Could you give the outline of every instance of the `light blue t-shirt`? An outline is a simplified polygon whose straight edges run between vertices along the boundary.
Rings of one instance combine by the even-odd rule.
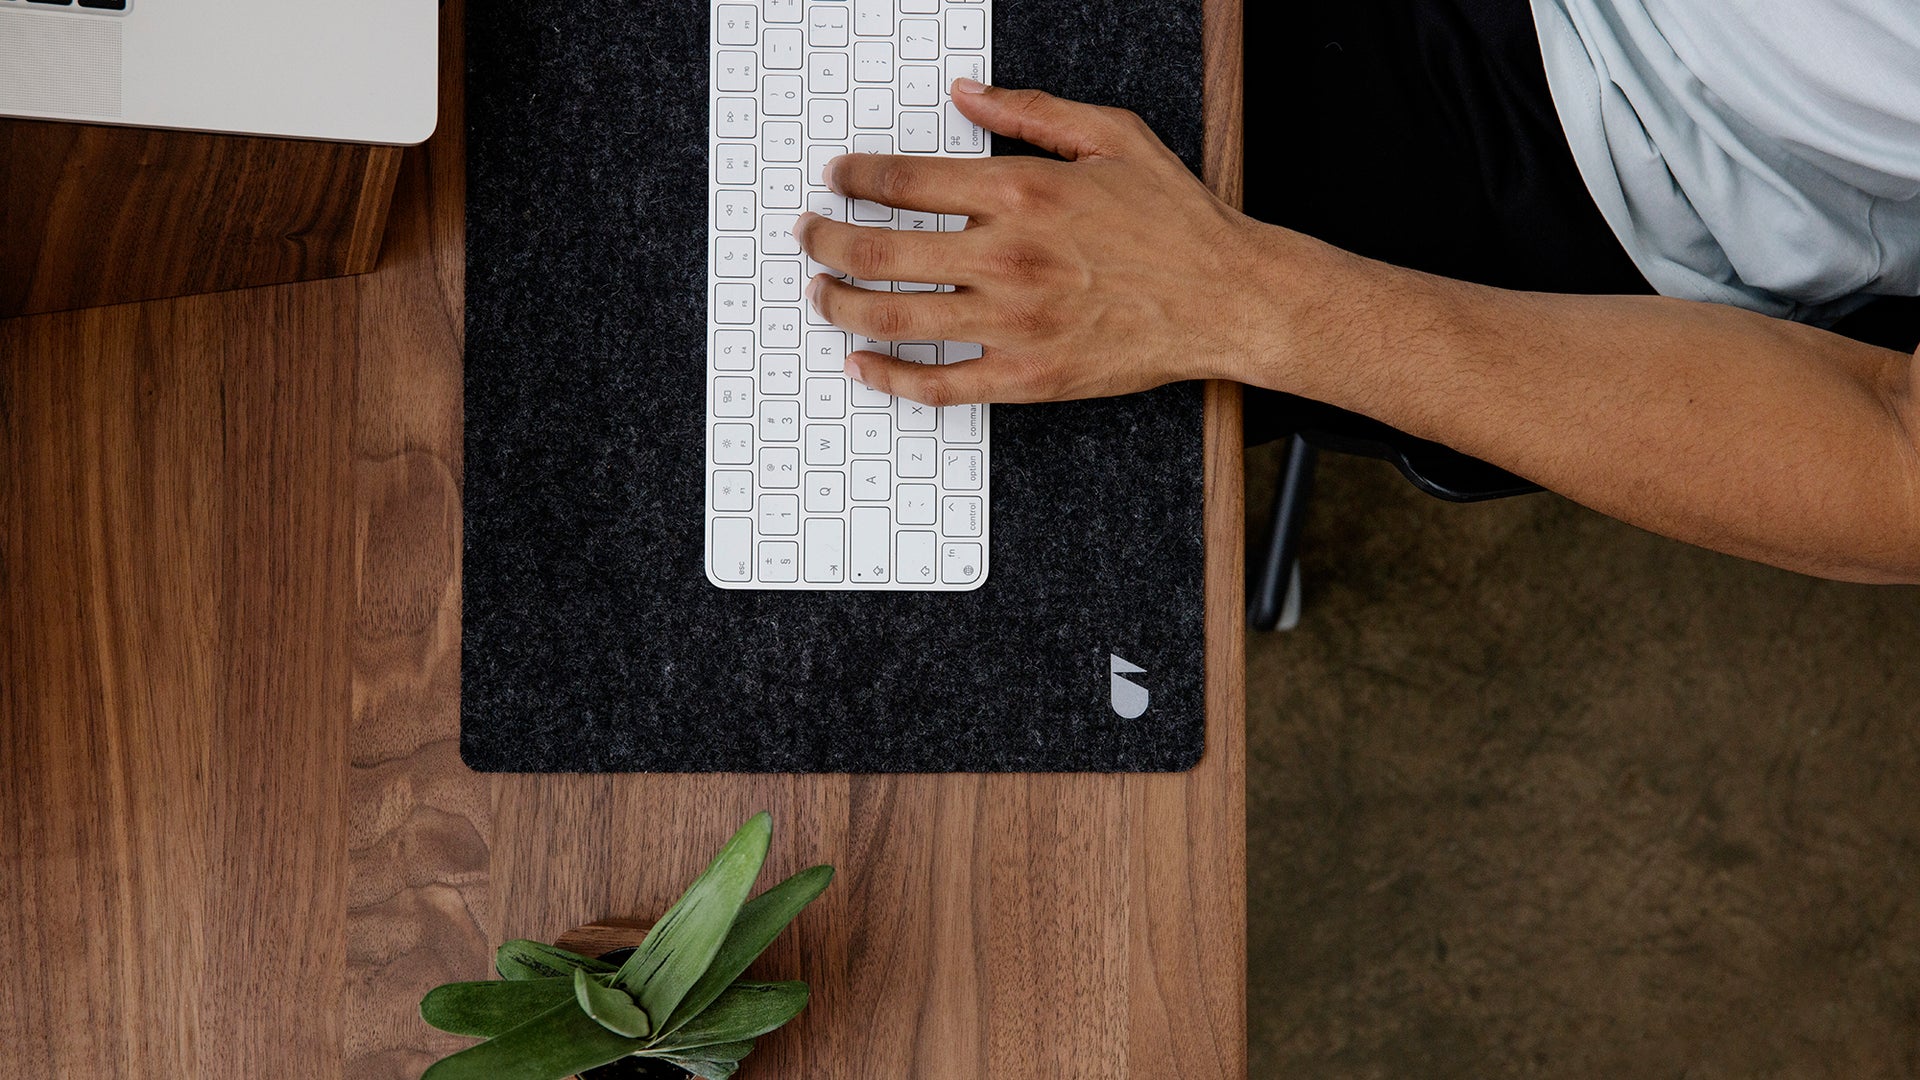
[[[1531,0],[1551,92],[1578,167],[1599,208],[1644,276],[1664,295],[1726,303],[1816,324],[1838,318],[1875,295],[1920,296],[1920,0]]]

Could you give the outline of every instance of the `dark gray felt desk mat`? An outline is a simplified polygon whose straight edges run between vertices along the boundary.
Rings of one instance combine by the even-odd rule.
[[[961,594],[736,592],[714,589],[703,576],[707,13],[703,0],[473,0],[468,7],[468,225],[462,754],[474,768],[498,771],[1154,771],[1189,768],[1203,751],[1202,404],[1194,384],[1118,400],[993,409],[993,570],[982,590]],[[997,0],[995,81],[1135,108],[1196,168],[1202,153],[1200,0]],[[1108,652],[1142,666],[1153,703],[1139,720],[1122,720],[1108,706]]]

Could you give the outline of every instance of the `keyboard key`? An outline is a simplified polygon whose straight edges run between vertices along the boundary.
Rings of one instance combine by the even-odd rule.
[[[807,472],[805,480],[805,508],[809,514],[838,514],[844,510],[846,495],[846,475],[838,471]]]
[[[901,359],[909,362],[923,364],[938,364],[939,347],[933,343],[921,342],[901,343],[896,350],[896,355]]]
[[[800,301],[803,285],[801,261],[774,260],[763,264],[760,282],[762,300],[774,303],[792,303]]]
[[[949,55],[944,62],[945,77],[942,83],[943,94],[949,89],[954,81],[960,78],[970,78],[979,82],[986,82],[985,56],[980,55]]]
[[[939,114],[932,112],[909,111],[901,114],[899,128],[900,146],[903,153],[936,153],[939,149]]]
[[[714,576],[724,581],[745,582],[752,578],[752,553],[751,520],[744,517],[718,517],[713,520],[709,566],[713,567]]]
[[[753,429],[750,424],[715,424],[712,433],[712,459],[718,465],[743,465],[752,464],[754,459],[754,446]]]
[[[941,578],[946,584],[962,585],[971,584],[979,579],[982,568],[983,547],[978,543],[968,542],[952,542],[942,545]]]
[[[945,13],[946,47],[951,50],[976,50],[985,48],[985,16],[983,10],[968,8],[953,8]]]
[[[771,443],[798,443],[801,434],[800,407],[797,401],[770,400],[761,402],[759,432],[761,441]]]
[[[770,23],[800,23],[802,14],[802,0],[762,0],[764,19]]]
[[[759,391],[763,394],[779,396],[796,395],[800,392],[800,360],[798,354],[781,354],[769,353],[762,356]]]
[[[899,441],[896,463],[898,474],[903,478],[931,478],[936,476],[936,439],[923,437],[902,437]]]
[[[848,199],[828,191],[811,191],[808,196],[806,210],[830,220],[843,221],[849,220]]]
[[[718,89],[724,92],[753,92],[759,86],[759,57],[753,52],[720,52],[714,62],[715,79]]]
[[[889,455],[893,450],[892,427],[891,417],[883,413],[857,413],[853,419],[852,428],[852,449],[856,455]]]
[[[825,188],[824,172],[825,166],[834,158],[848,153],[847,145],[813,145],[808,148],[807,168],[809,185],[814,188]],[[845,200],[829,191],[823,192],[810,192],[809,208],[812,209],[812,196],[818,195],[840,200],[838,204],[842,211],[841,215],[832,220],[845,220]]]
[[[791,233],[798,215],[786,214],[771,214],[763,217],[760,230],[762,254],[768,256],[795,255],[801,254],[800,246]]]
[[[979,154],[985,150],[985,135],[983,129],[966,118],[952,105],[948,104],[944,111],[946,133],[945,148],[949,153],[962,154]]]
[[[900,68],[900,103],[909,106],[935,106],[941,103],[941,98],[944,88],[941,83],[939,69],[933,66],[909,65]]]
[[[811,424],[806,426],[805,445],[806,465],[818,467],[843,466],[846,461],[846,428],[838,424]]]
[[[854,78],[859,83],[891,83],[894,77],[893,46],[887,42],[863,42],[856,43],[854,50]]]
[[[714,510],[730,512],[750,512],[753,507],[753,474],[748,471],[723,470],[714,472],[712,493]]]
[[[753,400],[753,380],[749,377],[721,377],[713,380],[713,414],[718,417],[748,419],[754,415]]]
[[[798,308],[764,308],[761,313],[759,343],[763,348],[798,350],[801,340],[800,313]]]
[[[895,499],[898,520],[901,525],[935,525],[937,488],[930,484],[900,484],[896,490]]]
[[[851,580],[860,583],[887,583],[890,579],[892,541],[889,511],[883,507],[856,507],[849,512]]]
[[[753,184],[757,175],[754,148],[747,144],[724,144],[716,148],[713,162],[715,183],[722,185],[749,186]]]
[[[981,450],[957,450],[951,449],[944,452],[942,468],[942,483],[948,491],[977,491],[981,489],[983,478],[983,460]]]
[[[798,448],[789,446],[773,446],[762,449],[760,453],[759,486],[764,489],[790,490],[799,487],[801,471]]]
[[[864,129],[892,130],[894,124],[893,92],[887,87],[861,87],[854,90],[852,111],[855,126]]]
[[[845,47],[849,40],[849,26],[848,13],[845,6],[826,3],[818,3],[813,5],[808,15],[807,28],[810,44],[825,47]]]
[[[723,4],[718,7],[715,17],[715,31],[718,42],[723,45],[757,45],[759,38],[758,11],[755,6],[743,4]]]
[[[946,535],[954,537],[977,537],[981,535],[983,522],[983,499],[973,496],[947,496],[942,503],[941,526]]]
[[[934,14],[938,12],[938,0],[899,0],[898,9],[902,14]]]
[[[939,24],[932,20],[918,20],[908,19],[900,22],[900,57],[904,60],[933,60],[939,57]]]
[[[811,99],[807,104],[807,137],[811,140],[840,140],[848,137],[848,102],[835,96]]]
[[[891,407],[894,400],[891,395],[874,389],[856,381],[850,387],[850,400],[853,407],[860,409],[882,409]]]
[[[883,502],[892,499],[893,487],[890,463],[884,460],[854,460],[851,467],[850,480],[851,498],[857,502]]]
[[[764,541],[759,546],[759,580],[771,583],[792,583],[797,581],[799,561],[797,543],[790,541]]]
[[[768,168],[762,172],[761,187],[762,206],[770,210],[798,209],[802,206],[805,192],[803,173],[799,168]]]
[[[716,332],[710,355],[713,365],[717,370],[740,371],[752,371],[755,348],[755,339],[751,330],[721,330]]]
[[[843,419],[846,414],[846,380],[842,378],[808,378],[806,382],[806,413],[809,419]]]
[[[757,265],[753,240],[746,236],[729,235],[716,238],[714,245],[713,268],[715,276],[733,279],[754,277]]]
[[[761,536],[792,536],[798,534],[800,522],[799,496],[790,494],[768,494],[761,497],[759,509],[759,525]]]
[[[894,13],[891,0],[854,0],[854,33],[859,36],[891,37],[894,32]]]
[[[725,283],[714,286],[713,316],[717,323],[729,325],[749,325],[753,322],[754,302],[754,285]]]
[[[805,561],[805,580],[811,583],[837,583],[844,580],[845,551],[845,523],[836,518],[811,518],[806,521],[803,542]]]
[[[756,222],[755,216],[754,196],[751,191],[732,189],[720,189],[714,193],[714,227],[721,231],[752,231]]]
[[[769,121],[764,125],[761,142],[761,157],[769,163],[797,163],[801,161],[804,149],[804,137],[802,124],[792,121]]]
[[[858,154],[889,155],[894,152],[893,137],[889,134],[868,132],[856,135],[853,140],[853,152]]]
[[[809,91],[814,94],[843,94],[849,89],[849,55],[843,52],[815,52],[809,58]]]
[[[806,369],[811,372],[842,372],[848,355],[847,336],[844,332],[832,331],[809,331],[807,335]]]
[[[984,406],[980,404],[966,404],[941,408],[941,436],[948,444],[977,444],[981,442],[984,429]]]
[[[722,98],[717,101],[714,108],[713,125],[716,135],[723,139],[752,139],[757,136],[758,112],[753,98]]]
[[[802,32],[797,29],[769,29],[764,36],[763,54],[765,67],[770,70],[797,70],[802,67],[804,55],[804,40]]]
[[[934,407],[902,398],[898,404],[898,429],[903,432],[933,432],[938,426],[937,411]]]
[[[896,581],[905,584],[931,584],[936,581],[935,570],[937,536],[931,531],[901,531],[896,538]]]
[[[767,75],[762,83],[760,100],[763,113],[770,116],[800,116],[805,98],[802,78],[797,75]]]

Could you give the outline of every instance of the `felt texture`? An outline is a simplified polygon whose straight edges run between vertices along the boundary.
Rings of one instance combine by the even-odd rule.
[[[476,0],[468,6],[468,223],[462,755],[476,769],[498,771],[1165,771],[1191,767],[1203,745],[1202,411],[1197,384],[1120,399],[992,410],[992,570],[982,589],[961,594],[721,591],[704,578],[707,5],[599,0]],[[1000,0],[995,15],[995,80],[1138,109],[1191,166],[1201,161],[1200,0],[1059,3]],[[1128,721],[1109,708],[1109,652],[1142,667],[1151,707]]]

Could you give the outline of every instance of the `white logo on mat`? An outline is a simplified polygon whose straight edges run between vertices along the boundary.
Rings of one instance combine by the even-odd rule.
[[[1110,703],[1114,712],[1125,719],[1133,719],[1142,715],[1149,706],[1150,695],[1148,689],[1123,676],[1130,674],[1144,673],[1144,669],[1133,664],[1115,654],[1110,654]]]

